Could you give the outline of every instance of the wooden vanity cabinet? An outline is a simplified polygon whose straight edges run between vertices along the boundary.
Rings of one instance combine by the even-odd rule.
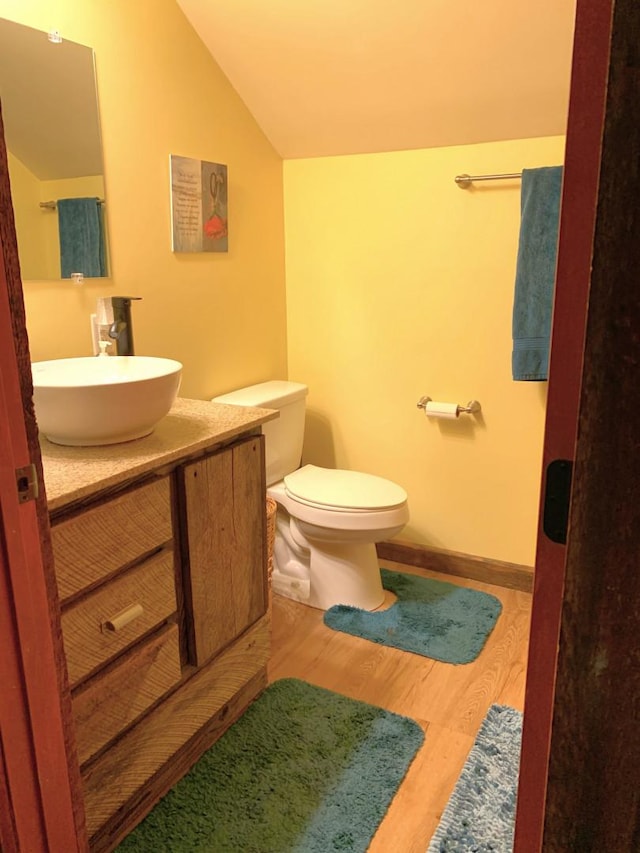
[[[147,475],[144,482],[127,484],[119,493],[101,496],[52,517],[52,540],[62,612],[62,630],[70,682],[78,752],[84,789],[86,818],[93,851],[110,851],[239,715],[265,685],[269,643],[264,464],[264,438],[255,432],[224,446],[176,461],[158,477]]]
[[[191,617],[193,660],[198,665],[203,664],[267,612],[266,546],[266,524],[263,473],[263,445],[260,437],[253,437],[183,467],[181,472],[184,491],[187,560],[189,568],[187,583],[187,599]]]
[[[145,556],[172,542],[174,535],[172,513],[172,485],[170,476],[164,476],[144,484],[132,487],[113,497],[91,501],[87,506],[57,517],[52,521],[52,540],[54,549],[56,578],[60,599],[63,604],[79,594],[106,580],[117,571],[135,563]]]
[[[171,476],[165,475],[53,519],[51,530],[57,583],[61,602],[61,625],[74,714],[79,761],[83,765],[145,712],[147,708],[182,679],[177,623],[176,542],[173,521],[174,491]]]
[[[138,645],[122,658],[116,666],[106,668],[100,677],[91,680],[73,693],[73,711],[76,727],[76,742],[80,764],[84,765],[99,751],[133,723],[151,706],[181,680],[178,628],[175,623],[165,625],[148,640]]]

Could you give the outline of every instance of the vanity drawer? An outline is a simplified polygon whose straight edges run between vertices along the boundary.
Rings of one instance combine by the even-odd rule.
[[[169,476],[129,491],[66,520],[53,524],[51,531],[57,583],[61,600],[65,600],[170,541],[172,537],[171,492]]]
[[[141,714],[180,680],[181,673],[178,626],[174,624],[164,626],[160,631],[147,640],[135,646],[111,667],[86,683],[73,695],[73,711],[76,727],[76,740],[80,764],[84,763],[101,748],[137,719]]]
[[[165,550],[119,576],[63,611],[61,616],[63,638],[70,682],[72,686],[118,654],[142,636],[160,624],[176,610],[173,552]]]

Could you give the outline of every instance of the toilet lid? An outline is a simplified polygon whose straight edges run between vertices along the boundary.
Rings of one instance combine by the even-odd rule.
[[[311,465],[307,465],[284,477],[285,488],[289,495],[295,499],[308,504],[339,510],[382,510],[396,507],[407,500],[407,494],[400,486],[386,479],[376,476],[353,471],[336,469],[327,469]]]

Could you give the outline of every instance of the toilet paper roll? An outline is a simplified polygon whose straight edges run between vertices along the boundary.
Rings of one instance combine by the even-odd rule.
[[[444,419],[454,419],[459,416],[458,405],[457,403],[450,403],[444,402],[430,401],[426,404],[425,411],[426,416]]]

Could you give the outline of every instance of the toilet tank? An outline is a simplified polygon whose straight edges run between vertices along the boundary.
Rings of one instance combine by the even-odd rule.
[[[213,398],[212,402],[245,406],[252,406],[279,410],[280,414],[279,418],[262,424],[262,429],[265,436],[266,477],[267,486],[277,482],[300,466],[304,434],[305,412],[305,399],[309,388],[301,383],[278,380],[273,380],[242,388]]]

